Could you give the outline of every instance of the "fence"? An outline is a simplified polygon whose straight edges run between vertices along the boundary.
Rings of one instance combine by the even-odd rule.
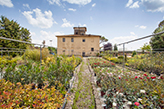
[[[142,57],[142,58],[146,58],[144,61],[143,59],[143,63],[146,61],[148,61],[147,64],[151,63],[153,63],[152,65],[146,66],[144,67],[150,67],[148,68],[143,68],[142,65],[146,65],[146,64],[140,64],[140,66],[138,66],[142,68],[137,68],[137,69],[150,72],[155,72],[158,76],[159,72],[164,73],[164,71],[158,70],[162,68],[158,68],[164,66],[164,48],[160,48],[158,49],[154,49],[150,51],[146,52],[145,53],[147,54],[146,57]],[[112,58],[113,53],[114,54],[122,53],[123,57],[125,57],[125,53],[128,51],[125,51],[125,45],[130,43],[138,41],[144,39],[157,35],[159,35],[163,33],[164,33],[164,31],[161,32],[156,34],[154,34],[150,35],[136,39],[126,42],[118,44],[116,45],[119,46],[123,45],[123,51],[108,51],[108,55],[109,53]],[[126,63],[124,58],[122,64],[123,68],[123,72],[124,72],[125,64]],[[144,51],[140,52],[138,53],[140,54],[144,53],[143,52]],[[150,60],[148,60],[149,57]],[[155,67],[152,66],[154,65]]]

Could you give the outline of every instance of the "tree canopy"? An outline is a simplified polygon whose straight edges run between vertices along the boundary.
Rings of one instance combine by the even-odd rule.
[[[145,50],[150,51],[151,50],[151,46],[148,44],[146,43],[143,45],[144,46],[140,48],[144,51]]]
[[[108,50],[112,50],[112,44],[110,43],[108,43],[104,45],[104,49],[105,51]]]
[[[164,48],[164,33],[162,34],[153,36],[150,41],[151,47],[154,49]],[[164,31],[164,20],[160,22],[158,26],[159,27],[155,29],[153,33],[156,34],[154,33],[158,33]]]
[[[107,39],[103,36],[100,38],[100,44],[104,42],[107,42],[109,40]]]
[[[31,42],[31,38],[29,30],[25,28],[20,26],[16,21],[12,20],[11,21],[7,18],[3,16],[1,16],[0,23],[0,37],[4,37],[8,38],[13,39],[24,41]],[[0,39],[0,47],[13,48],[15,48],[26,49],[27,45],[28,44],[17,42],[9,41]]]

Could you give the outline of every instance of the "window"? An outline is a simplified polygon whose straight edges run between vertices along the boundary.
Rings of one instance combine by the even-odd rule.
[[[85,52],[82,52],[82,56],[84,57],[85,56]]]
[[[81,40],[84,42],[85,42],[85,39]]]
[[[71,38],[71,42],[74,42],[74,38]]]
[[[94,51],[94,48],[91,48],[91,51]]]
[[[63,42],[65,42],[65,38],[63,38]]]

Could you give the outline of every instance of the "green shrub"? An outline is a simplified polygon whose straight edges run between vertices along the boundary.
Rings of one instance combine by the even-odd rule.
[[[132,57],[134,57],[137,53],[138,52],[134,51],[132,53]]]
[[[125,57],[122,55],[117,57],[119,58],[117,59],[123,59]]]
[[[29,48],[28,48],[25,53],[23,57],[23,59],[25,55],[25,58],[30,59],[36,61],[40,61],[40,49],[32,48],[33,49]],[[47,56],[50,55],[49,52],[50,51],[46,48],[42,48],[42,60],[44,60],[45,61]]]

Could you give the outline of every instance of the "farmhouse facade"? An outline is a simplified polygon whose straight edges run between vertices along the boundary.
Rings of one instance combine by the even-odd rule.
[[[98,52],[99,54],[99,49],[100,49],[99,45],[100,37],[101,37],[100,35],[96,35],[86,34],[87,28],[85,27],[76,27],[72,28],[74,29],[74,34],[70,35],[61,35],[56,36],[57,38],[57,54],[59,55],[63,54],[68,55],[72,55],[89,56],[95,56]]]

